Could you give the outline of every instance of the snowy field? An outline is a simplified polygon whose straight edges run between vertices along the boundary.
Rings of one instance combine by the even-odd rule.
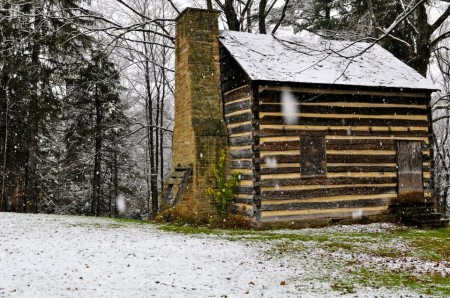
[[[156,225],[120,222],[109,219],[65,216],[0,213],[0,297],[262,297],[420,297],[416,294],[403,289],[394,291],[382,288],[359,287],[350,293],[337,292],[332,288],[333,282],[329,277],[340,273],[340,269],[327,264],[327,257],[321,249],[316,249],[306,242],[301,245],[306,245],[304,252],[274,253],[273,247],[277,241],[253,241],[244,237],[236,239],[222,235],[188,235],[164,231]],[[384,229],[382,225],[369,225],[367,229]]]

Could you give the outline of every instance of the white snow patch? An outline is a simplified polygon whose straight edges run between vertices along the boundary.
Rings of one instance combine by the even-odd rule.
[[[289,246],[299,242],[306,249],[274,255],[271,251],[279,241],[252,241],[248,240],[228,241],[234,236],[186,235],[160,231],[152,224],[125,223],[103,218],[26,214],[0,213],[0,297],[223,297],[329,297],[385,297],[414,296],[412,292],[405,289],[390,290],[383,288],[355,287],[355,293],[340,293],[332,290],[333,278],[342,276],[341,272],[326,262],[331,257],[339,258],[348,257],[338,253],[332,257],[314,241],[288,242]],[[350,231],[366,230],[383,231],[396,226],[383,224],[362,226],[343,226],[289,231],[293,233],[318,233],[344,229]]]
[[[220,41],[226,48],[252,80],[299,83],[327,84],[353,86],[382,87],[426,89],[435,91],[439,89],[432,82],[398,59],[380,46],[362,42],[350,42],[300,37],[296,35],[279,37],[270,35],[230,31],[220,31]]]

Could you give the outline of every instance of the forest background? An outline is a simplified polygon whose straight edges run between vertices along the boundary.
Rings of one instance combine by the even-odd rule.
[[[139,218],[151,218],[158,209],[158,195],[171,168],[171,145],[173,121],[174,73],[174,20],[186,6],[221,10],[220,20],[222,29],[280,35],[292,34],[378,43],[420,73],[434,81],[441,91],[435,93],[431,104],[433,112],[436,193],[441,211],[448,212],[450,181],[450,104],[448,95],[450,91],[450,0],[203,0],[197,1],[153,0],[0,0],[0,211],[64,213],[103,216],[123,216]]]

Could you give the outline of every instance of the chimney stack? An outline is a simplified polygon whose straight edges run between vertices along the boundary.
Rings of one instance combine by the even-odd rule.
[[[184,166],[193,165],[193,183],[188,186],[188,190],[184,193],[183,197],[196,202],[202,211],[207,211],[211,209],[210,199],[206,192],[206,188],[212,185],[211,167],[218,159],[221,150],[226,148],[227,140],[226,126],[223,120],[218,35],[218,11],[190,8],[186,8],[176,20],[176,53],[175,76],[175,118],[173,140],[173,168],[180,164]]]

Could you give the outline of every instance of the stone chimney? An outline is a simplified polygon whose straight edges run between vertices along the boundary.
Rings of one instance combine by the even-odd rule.
[[[218,11],[190,8],[186,8],[176,20],[176,53],[175,76],[175,118],[173,140],[173,168],[180,164],[184,166],[193,165],[193,182],[189,186],[183,197],[198,203],[201,211],[211,210],[210,198],[206,193],[206,188],[212,185],[211,167],[218,159],[220,151],[226,147],[227,141],[226,127],[223,118],[220,73],[218,34]]]

